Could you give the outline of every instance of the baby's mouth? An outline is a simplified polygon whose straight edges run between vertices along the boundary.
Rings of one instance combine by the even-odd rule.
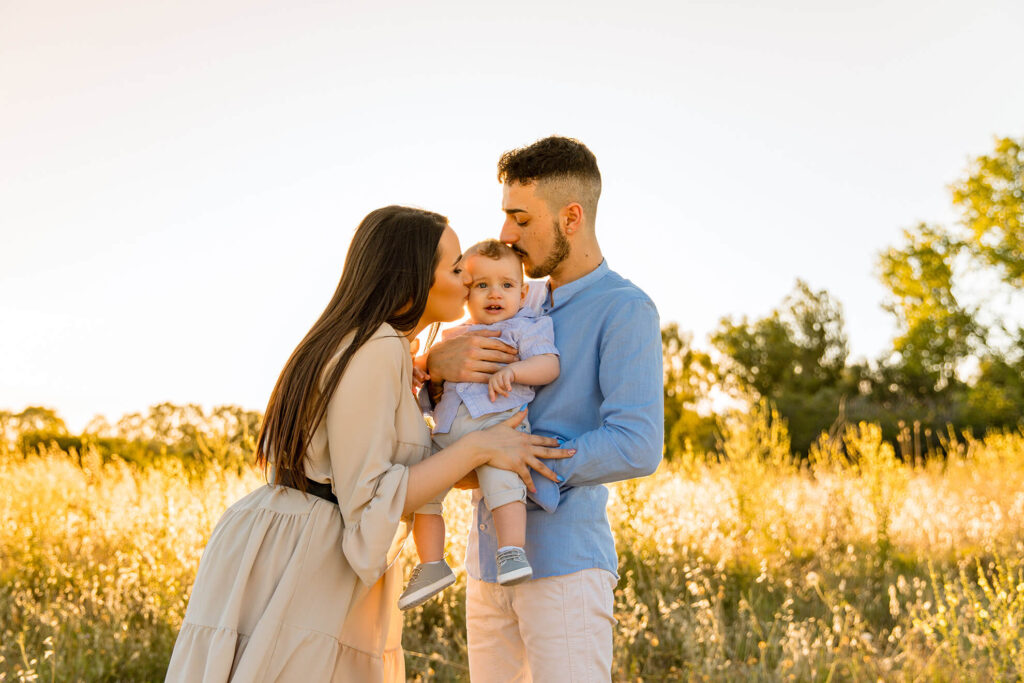
[[[488,312],[494,313],[502,311],[504,307],[497,305],[490,305],[485,307],[485,310]]]

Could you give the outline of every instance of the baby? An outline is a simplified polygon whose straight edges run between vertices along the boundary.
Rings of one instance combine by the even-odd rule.
[[[446,331],[444,337],[448,339],[471,330],[488,329],[501,332],[498,339],[517,348],[520,360],[505,366],[493,374],[488,383],[462,382],[445,382],[443,394],[434,411],[435,428],[433,435],[435,450],[447,447],[466,434],[500,423],[519,412],[535,396],[532,387],[550,383],[559,376],[558,351],[554,344],[553,326],[550,318],[536,315],[523,305],[528,290],[520,257],[506,245],[496,240],[488,240],[470,247],[464,255],[463,264],[471,278],[467,307],[471,322]],[[531,579],[532,571],[524,550],[526,523],[526,489],[518,474],[484,465],[476,470],[484,500],[493,517],[498,540],[497,563],[499,584],[512,585]],[[405,610],[419,605],[454,582],[456,577],[444,558],[445,526],[441,515],[443,494],[416,512],[413,524],[413,535],[420,562],[414,569],[411,580],[399,600],[399,608]],[[517,429],[529,432],[529,423],[524,419]]]

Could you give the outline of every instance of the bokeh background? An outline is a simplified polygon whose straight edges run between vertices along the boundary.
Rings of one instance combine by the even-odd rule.
[[[875,273],[876,256],[919,221],[953,223],[958,216],[948,190],[976,156],[992,151],[995,138],[1024,136],[1024,88],[1018,87],[1022,4],[1008,0],[969,2],[523,2],[510,5],[468,2],[163,2],[8,0],[0,3],[0,316],[0,408],[55,406],[76,431],[97,413],[112,419],[162,401],[262,408],[284,360],[326,303],[336,283],[350,236],[362,215],[383,204],[410,203],[447,213],[465,245],[497,234],[502,217],[495,168],[499,153],[553,133],[580,138],[596,152],[606,182],[597,226],[609,264],[652,294],[665,322],[677,322],[703,348],[723,315],[765,317],[802,278],[843,304],[852,357],[872,360],[890,350],[898,323],[880,307],[888,292]],[[1017,312],[1001,301],[1000,317]]]
[[[652,295],[664,322],[665,463],[652,477],[612,485],[608,512],[620,556],[614,681],[1020,680],[1024,673],[1024,90],[1019,83],[1024,4],[1010,0],[818,2],[435,2],[0,0],[0,681],[161,681],[207,538],[226,505],[263,482],[252,462],[261,411],[284,361],[329,299],[357,221],[376,206],[403,202],[447,213],[465,245],[498,233],[502,218],[495,166],[500,153],[553,133],[578,137],[595,151],[605,178],[597,229],[608,263]],[[410,681],[466,681],[464,577],[453,588],[405,617],[404,645]],[[450,557],[460,566],[471,515],[463,492],[447,505]]]

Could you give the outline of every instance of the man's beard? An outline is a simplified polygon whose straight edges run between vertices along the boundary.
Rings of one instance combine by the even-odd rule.
[[[570,245],[564,234],[561,230],[557,220],[553,221],[554,243],[551,251],[543,263],[526,269],[526,275],[531,278],[537,279],[549,276],[568,256],[570,252]]]

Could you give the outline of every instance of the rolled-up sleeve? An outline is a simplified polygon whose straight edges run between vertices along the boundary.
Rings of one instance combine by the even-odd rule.
[[[394,462],[397,445],[396,413],[401,391],[408,391],[408,382],[402,378],[404,350],[400,340],[393,338],[375,338],[367,342],[351,359],[327,407],[326,424],[333,483],[344,523],[343,552],[354,571],[365,584],[373,584],[380,578],[394,559],[393,542],[402,518],[408,479],[408,467]]]
[[[521,359],[526,359],[533,356],[545,354],[559,355],[559,351],[555,345],[553,324],[551,319],[545,316],[529,319],[529,323],[519,332],[517,348]]]

